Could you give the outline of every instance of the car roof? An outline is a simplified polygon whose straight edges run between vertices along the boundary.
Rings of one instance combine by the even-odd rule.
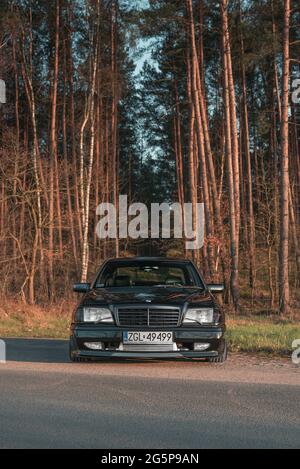
[[[158,257],[126,257],[122,258],[112,258],[107,260],[107,262],[118,262],[122,263],[123,262],[125,263],[129,261],[142,262],[173,262],[186,263],[190,263],[192,262],[188,259],[184,258],[180,258]]]

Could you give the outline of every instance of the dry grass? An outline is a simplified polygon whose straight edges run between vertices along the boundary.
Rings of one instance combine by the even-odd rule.
[[[2,300],[0,308],[0,337],[27,337],[62,338],[68,337],[71,314],[74,307],[73,303],[62,302],[57,305],[49,307],[44,307],[36,305],[27,305],[22,303],[9,300]]]

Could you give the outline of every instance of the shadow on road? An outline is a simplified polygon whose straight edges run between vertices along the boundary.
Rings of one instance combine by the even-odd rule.
[[[13,362],[50,363],[55,364],[70,363],[68,353],[68,340],[32,339],[5,339],[7,355],[7,362]],[[125,359],[114,358],[110,359],[104,359],[93,361],[93,363],[100,363],[103,365],[108,365],[112,363],[125,363],[130,364],[149,363],[153,362],[157,363],[174,362],[201,362],[201,360],[173,359],[166,360],[154,359]]]
[[[32,339],[5,339],[6,347],[7,361],[22,362],[45,363],[65,363],[69,362],[68,355],[68,341],[62,340]]]

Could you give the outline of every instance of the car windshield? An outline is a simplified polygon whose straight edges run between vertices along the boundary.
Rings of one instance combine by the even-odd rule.
[[[195,286],[196,284],[188,265],[183,265],[168,263],[137,263],[133,262],[120,264],[116,263],[108,263],[97,279],[96,283],[96,287],[103,287],[107,288],[114,287],[147,287],[156,286],[160,287],[175,286]]]

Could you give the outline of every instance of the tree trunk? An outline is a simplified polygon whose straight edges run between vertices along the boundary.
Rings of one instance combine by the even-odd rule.
[[[55,51],[54,56],[53,71],[51,101],[51,119],[50,142],[50,173],[49,192],[50,190],[49,199],[49,254],[48,258],[49,266],[49,287],[50,299],[53,299],[54,278],[53,273],[54,240],[54,177],[57,161],[57,152],[56,129],[57,96],[58,80],[59,54],[59,38],[60,16],[60,9],[59,0],[56,0],[55,34]],[[59,200],[58,205],[59,207]]]
[[[281,315],[286,315],[289,311],[289,303],[290,299],[289,294],[289,90],[290,68],[289,43],[290,21],[290,16],[291,12],[290,5],[290,0],[284,0],[284,22],[283,45],[283,79],[282,102],[281,141],[282,139],[281,162],[280,189],[280,241],[279,264],[279,307]]]
[[[118,185],[118,156],[117,139],[118,117],[118,89],[117,58],[117,8],[118,0],[112,0],[111,27],[111,61],[112,83],[112,119],[111,123],[112,133],[112,173],[113,195],[113,202],[116,209],[118,211],[118,198],[119,194]],[[118,232],[115,241],[115,254],[117,258],[119,255],[119,245]]]
[[[95,132],[95,102],[96,82],[98,63],[99,32],[99,16],[100,0],[97,0],[97,16],[98,26],[96,36],[95,38],[94,55],[92,66],[92,81],[90,95],[90,119],[91,123],[90,136],[90,149],[87,180],[85,198],[83,232],[83,241],[82,264],[82,273],[81,280],[84,284],[87,280],[87,278],[89,259],[89,230],[90,198],[92,178],[92,175],[94,160]]]
[[[229,82],[228,43],[228,27],[227,10],[228,4],[227,0],[222,0],[221,5],[222,27],[223,62],[223,77],[224,83],[223,87],[224,97],[225,127],[226,149],[226,156],[227,174],[229,198],[230,224],[231,263],[231,276],[230,281],[231,289],[231,293],[234,305],[235,312],[238,312],[239,302],[239,283],[238,279],[239,275],[239,252],[238,247],[239,241],[237,223],[238,217],[236,213],[238,204],[236,204],[236,197],[240,197],[236,193],[237,183],[236,185],[233,158],[234,160],[232,144],[232,126],[234,123],[231,117],[232,105],[231,107],[230,92],[231,90]]]
[[[240,8],[240,41],[241,63],[242,86],[243,92],[243,96],[242,103],[243,101],[244,133],[244,148],[246,160],[247,176],[247,195],[248,205],[249,249],[249,259],[250,263],[249,267],[250,277],[250,286],[253,292],[255,288],[256,275],[255,260],[255,226],[254,213],[253,200],[252,177],[252,169],[250,147],[249,122],[247,100],[247,91],[246,76],[244,60],[244,42],[242,30],[242,20],[241,5]]]

